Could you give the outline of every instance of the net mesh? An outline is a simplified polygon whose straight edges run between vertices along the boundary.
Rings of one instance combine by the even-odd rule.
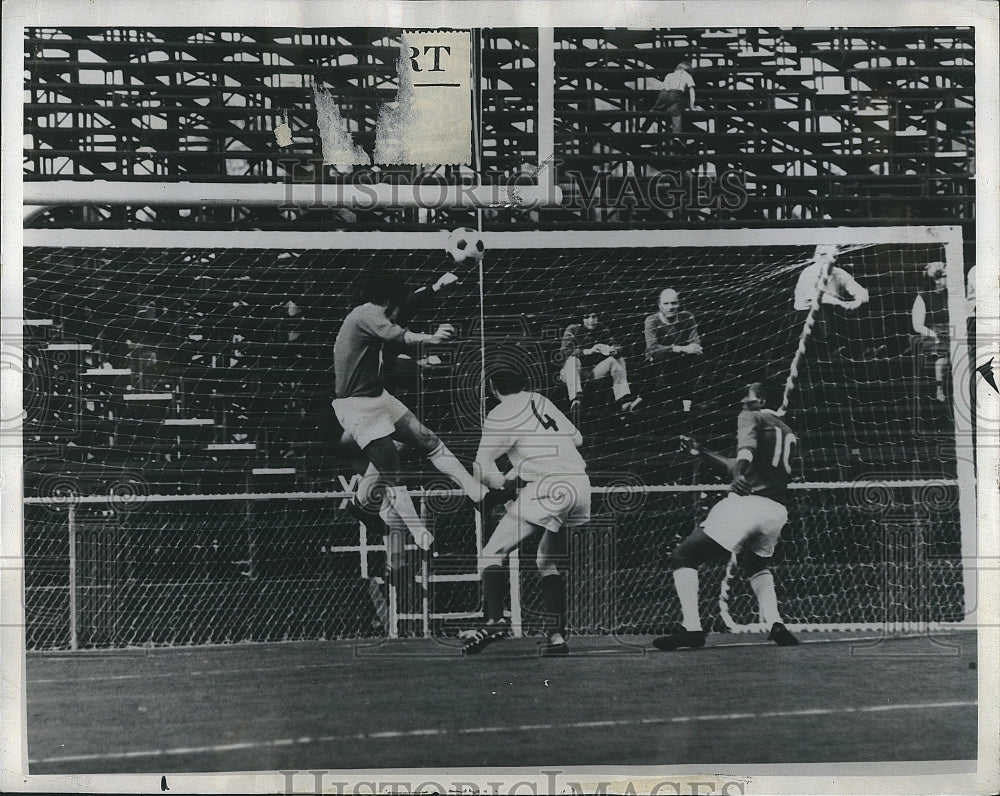
[[[82,493],[102,493],[126,471],[143,480],[151,493],[238,491],[267,478],[252,471],[264,469],[301,489],[331,488],[335,474],[319,451],[314,419],[332,388],[332,345],[365,266],[375,261],[397,269],[415,286],[431,283],[448,265],[438,251],[165,250],[41,248],[25,251],[25,309],[29,320],[50,325],[29,327],[26,443],[30,475],[66,474],[66,459],[78,465]],[[785,383],[806,313],[792,309],[792,296],[798,275],[811,258],[811,247],[758,247],[513,250],[489,254],[484,270],[485,325],[481,331],[476,274],[468,272],[442,303],[414,319],[414,329],[429,330],[440,320],[459,327],[458,342],[434,350],[440,362],[419,358],[397,360],[388,388],[459,449],[475,448],[479,423],[480,333],[488,352],[511,351],[531,374],[534,387],[570,409],[562,336],[590,300],[622,351],[618,361],[631,394],[645,398],[642,412],[617,414],[611,373],[599,379],[591,358],[581,357],[580,423],[592,472],[630,473],[650,484],[687,480],[690,469],[676,451],[677,433],[697,433],[706,445],[729,448],[737,400],[746,381],[760,378]],[[940,245],[877,245],[846,252],[838,260],[871,294],[870,302],[854,312],[823,306],[794,379],[787,417],[801,440],[808,480],[849,480],[878,470],[883,477],[954,477],[953,426],[947,405],[934,401],[933,352],[913,336],[910,313],[928,262],[944,259]],[[673,288],[700,337],[703,355],[673,354],[654,364],[647,357],[643,321],[657,312],[657,297],[662,288]],[[28,495],[54,494],[43,480],[29,478]]]
[[[282,498],[267,501],[146,503],[148,495],[344,490],[352,474],[351,464],[331,454],[322,417],[332,390],[332,345],[366,266],[377,261],[416,286],[429,284],[450,265],[438,248],[327,250],[36,247],[25,250],[25,492],[34,501],[26,516],[29,648],[65,645],[69,579],[66,505],[77,496],[105,496],[106,503],[77,505],[78,566],[91,568],[77,573],[81,645],[353,637],[385,631],[370,583],[384,565],[362,563],[361,552],[322,553],[322,549],[358,543],[358,528],[335,504]],[[625,502],[595,513],[595,534],[609,521],[613,542],[600,542],[587,556],[611,549],[613,577],[577,578],[579,627],[590,632],[654,632],[675,610],[667,556],[708,508],[715,489],[659,493],[663,484],[720,486],[722,476],[677,451],[677,434],[695,434],[706,446],[731,454],[738,398],[747,379],[785,381],[802,333],[804,313],[793,308],[792,293],[814,245],[526,248],[518,235],[491,237],[481,284],[471,268],[438,304],[414,318],[412,328],[426,332],[445,320],[459,327],[457,341],[392,364],[389,386],[468,465],[479,438],[481,356],[516,358],[538,389],[579,421],[591,480]],[[790,622],[813,625],[878,622],[894,616],[952,622],[963,610],[957,505],[929,511],[957,494],[952,403],[935,401],[934,352],[913,337],[910,312],[929,263],[946,259],[943,244],[899,243],[847,246],[837,260],[871,295],[857,311],[822,308],[789,391],[788,421],[802,442],[801,479],[832,484],[795,493],[779,553],[778,594]],[[562,338],[588,301],[614,335],[630,394],[645,399],[637,412],[619,412],[611,377],[585,371],[577,408],[570,409]],[[425,632],[429,613],[436,632],[452,632],[447,615],[479,610],[479,584],[462,578],[424,587],[412,578],[400,592],[398,632]],[[698,328],[703,354],[677,357],[663,368],[647,362],[644,324],[663,288],[672,288]],[[439,571],[474,572],[475,523],[454,505],[440,512]],[[928,599],[918,604],[893,585],[909,560],[926,560]],[[725,606],[731,626],[754,624],[752,595],[737,573]],[[410,454],[411,487],[437,491],[455,486]],[[706,608],[724,621],[717,602],[724,566],[704,574]],[[528,625],[537,593],[526,548],[522,591]],[[116,606],[111,626],[108,612],[84,607],[83,594],[105,594]],[[872,484],[902,480],[910,485],[886,499]],[[868,490],[851,503],[854,482]],[[645,495],[634,512],[626,496]]]
[[[452,636],[480,611],[479,583],[474,579],[476,554],[472,512],[443,492],[429,494],[424,511],[437,538],[437,556],[424,562],[412,548],[402,571],[387,574],[384,540],[365,535],[342,508],[344,497],[214,500],[80,504],[74,506],[75,569],[70,567],[69,503],[28,506],[25,520],[27,649],[220,643],[425,635]],[[846,485],[792,490],[789,520],[772,565],[783,615],[789,624],[809,627],[878,625],[912,630],[964,618],[957,488],[950,484],[878,486],[878,494]],[[628,490],[613,487],[594,496],[594,522],[570,533],[567,562],[570,625],[575,633],[628,635],[663,632],[681,617],[668,562],[670,550],[703,516],[721,492]],[[756,601],[742,573],[730,577],[726,617],[718,600],[727,562],[702,568],[701,611],[706,627],[717,631],[757,626]],[[532,541],[522,547],[519,583],[524,634],[540,633],[544,624]],[[387,616],[388,582],[395,584],[396,621]],[[422,563],[432,577],[427,587]]]

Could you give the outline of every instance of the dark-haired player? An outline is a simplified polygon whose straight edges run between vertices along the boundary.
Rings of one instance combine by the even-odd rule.
[[[778,609],[773,576],[769,564],[781,531],[787,521],[785,497],[794,464],[796,437],[790,427],[776,414],[765,407],[765,387],[758,382],[749,385],[738,420],[737,458],[729,459],[702,448],[691,438],[681,437],[692,454],[701,455],[728,469],[732,473],[731,493],[713,507],[703,523],[675,548],[671,556],[674,583],[681,603],[683,629],[652,641],[655,647],[664,650],[703,646],[706,638],[698,611],[698,566],[723,556],[738,555],[757,598],[761,619],[770,629],[769,639],[781,646],[796,645],[797,640],[784,625]]]
[[[357,492],[361,510],[370,512],[377,506],[393,511],[406,524],[418,546],[426,550],[434,540],[417,513],[402,478],[400,459],[395,440],[415,447],[424,453],[438,470],[454,479],[474,502],[481,502],[486,491],[433,432],[417,419],[405,405],[385,390],[382,357],[415,349],[422,345],[438,345],[451,339],[455,329],[449,324],[441,324],[433,334],[415,333],[394,322],[397,313],[413,296],[403,280],[374,268],[366,275],[359,304],[345,318],[335,341],[334,356],[336,398],[332,402],[334,412],[345,433],[364,453],[370,465]]]
[[[555,620],[548,629],[549,642],[541,651],[544,656],[567,655],[565,618],[566,608],[565,582],[557,567],[559,559],[565,556],[566,540],[560,529],[585,524],[590,520],[591,486],[579,448],[583,437],[570,420],[544,396],[527,390],[527,378],[508,372],[494,374],[489,385],[500,403],[486,415],[476,461],[477,471],[486,487],[497,490],[519,479],[525,484],[507,507],[507,511],[483,549],[479,560],[487,623],[468,638],[464,646],[465,654],[474,654],[509,634],[509,623],[504,617],[504,602],[508,587],[506,563],[509,554],[531,535],[541,534],[536,561],[540,576],[544,611]],[[503,475],[495,462],[506,454],[513,468]]]

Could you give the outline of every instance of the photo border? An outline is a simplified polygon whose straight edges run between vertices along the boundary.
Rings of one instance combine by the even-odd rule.
[[[997,280],[998,250],[998,162],[997,5],[987,0],[953,0],[946,5],[930,0],[907,3],[778,0],[755,6],[740,2],[635,2],[624,4],[573,2],[415,2],[327,3],[316,0],[272,0],[265,5],[212,1],[155,7],[158,20],[181,19],[188,25],[193,8],[204,26],[265,26],[280,19],[282,27],[356,26],[445,27],[524,26],[528,20],[542,29],[570,24],[583,27],[746,27],[748,19],[758,26],[833,27],[893,27],[903,24],[975,26],[976,32],[976,198],[977,262],[985,265],[978,277],[978,332],[983,339],[1000,339]],[[614,781],[607,792],[650,789],[664,779],[682,779],[686,786],[707,781],[742,782],[746,793],[838,793],[993,792],[999,786],[1000,730],[997,707],[1000,656],[998,494],[992,487],[1000,482],[996,446],[979,446],[980,600],[978,630],[979,658],[979,760],[972,771],[969,761],[874,764],[814,764],[711,767],[724,773],[705,773],[700,766],[574,768],[556,783]],[[3,480],[0,624],[4,674],[0,705],[4,733],[0,785],[5,791],[160,791],[160,778],[148,775],[27,775],[23,579],[22,574],[21,447],[0,445],[0,474]],[[22,280],[21,180],[23,27],[30,26],[142,26],[149,23],[149,4],[117,0],[30,3],[21,0],[4,3],[3,80],[3,226],[2,321],[0,337],[18,340],[21,334]],[[277,772],[168,775],[174,792],[281,792],[285,778]],[[445,781],[535,783],[542,793],[553,783],[549,769],[449,770]],[[337,772],[337,779],[388,782],[440,781],[442,775],[432,772],[369,771]],[[4,375],[3,418],[20,412],[20,386]],[[551,52],[544,57],[540,39],[539,86],[551,76]],[[552,107],[539,105],[539,155],[543,157],[542,118],[552,119]],[[984,389],[978,399],[996,404],[998,399]],[[550,121],[545,146],[553,145]]]

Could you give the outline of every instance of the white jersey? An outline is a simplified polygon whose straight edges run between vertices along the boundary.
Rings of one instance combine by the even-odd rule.
[[[837,266],[833,266],[830,270],[830,274],[821,298],[821,303],[827,304],[834,303],[839,300],[845,301],[858,299],[862,291],[861,287],[853,277],[845,270]],[[800,274],[794,292],[794,308],[801,311],[810,309],[813,299],[816,295],[823,272],[821,265],[814,263],[805,267]]]
[[[683,92],[690,87],[696,86],[693,78],[687,71],[679,70],[675,70],[665,76],[662,82],[662,90],[671,90]]]
[[[521,392],[502,397],[500,402],[486,417],[477,461],[485,468],[495,470],[497,459],[505,454],[509,457],[515,474],[527,482],[536,481],[551,475],[585,476],[587,465],[577,449],[583,438],[571,421],[553,404],[543,396],[533,392]]]

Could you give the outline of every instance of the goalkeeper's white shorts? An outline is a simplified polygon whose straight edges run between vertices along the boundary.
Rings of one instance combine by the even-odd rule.
[[[761,557],[771,557],[788,516],[786,507],[771,498],[755,495],[742,496],[731,493],[713,507],[702,525],[704,533],[730,552],[737,552],[746,547]]]
[[[359,396],[333,400],[332,405],[335,413],[345,432],[349,434],[362,449],[375,440],[391,436],[395,430],[395,424],[410,410],[398,399],[384,390],[378,397],[363,397]]]
[[[549,531],[558,531],[562,526],[573,527],[589,523],[591,516],[591,484],[587,475],[575,475],[553,474],[528,483],[519,492],[517,498],[507,504],[507,511],[514,519],[542,527]]]

